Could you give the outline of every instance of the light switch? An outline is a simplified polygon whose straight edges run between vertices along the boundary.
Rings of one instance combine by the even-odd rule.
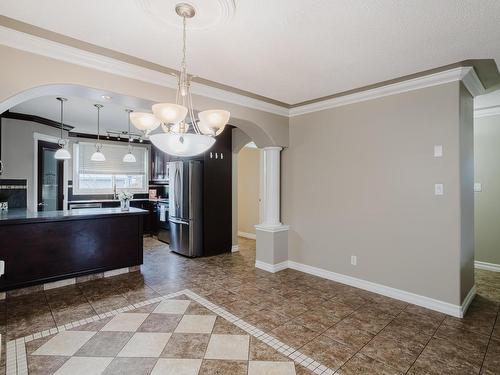
[[[435,195],[444,195],[444,185],[442,184],[435,184]]]
[[[474,192],[482,192],[482,184],[480,183],[474,183]]]
[[[434,157],[442,157],[443,155],[443,146],[441,145],[434,145]]]
[[[1,260],[0,263],[0,276],[2,276],[5,272],[5,261]]]

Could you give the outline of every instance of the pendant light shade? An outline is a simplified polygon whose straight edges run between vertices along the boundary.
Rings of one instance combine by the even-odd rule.
[[[103,105],[99,104],[93,104],[95,105],[93,106],[97,108],[97,142],[95,145],[96,151],[92,154],[91,159],[91,161],[100,162],[102,162],[106,160],[105,156],[104,155],[101,151],[102,147],[102,143],[99,143],[100,137],[100,111],[102,107],[103,109]]]
[[[122,160],[127,163],[133,163],[137,162],[135,157],[132,153],[131,139],[130,128],[130,120],[131,122],[130,116],[133,111],[130,109],[125,109],[125,112],[127,112],[128,116],[127,115],[128,121],[128,150],[127,154],[125,154]]]
[[[135,163],[136,161],[136,159],[134,155],[129,151],[128,153],[124,155],[123,160],[123,162],[130,163]]]
[[[66,160],[71,159],[71,155],[67,149],[65,149],[66,142],[65,141],[63,137],[63,128],[64,102],[68,100],[67,99],[62,97],[58,97],[57,99],[60,103],[60,134],[60,138],[58,142],[60,149],[58,149],[54,155],[55,160]]]
[[[185,133],[187,134],[178,134],[169,132],[171,133],[164,133],[154,134],[149,137],[154,146],[171,155],[183,157],[189,157],[198,155],[208,150],[215,142],[214,138],[199,134]]]
[[[132,123],[137,129],[144,131],[151,131],[156,129],[160,125],[161,121],[157,118],[153,114],[144,112],[131,112],[129,116]]]
[[[68,150],[65,149],[65,148],[61,148],[57,150],[54,156],[55,159],[62,160],[66,160],[71,159],[71,155]]]
[[[184,120],[188,112],[188,108],[184,106],[178,104],[168,103],[159,103],[152,106],[152,110],[155,116],[165,124],[176,124]]]
[[[93,153],[91,157],[91,161],[100,162],[102,162],[106,160],[106,159],[103,153],[98,149]]]
[[[202,133],[216,136],[220,134],[224,130],[225,126],[229,120],[230,116],[230,112],[223,110],[209,110],[205,111],[201,111],[198,115],[200,121],[198,125]]]

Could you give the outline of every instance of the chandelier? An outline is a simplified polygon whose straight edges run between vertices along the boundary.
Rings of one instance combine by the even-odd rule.
[[[149,134],[161,125],[162,132],[149,135],[152,144],[164,152],[176,156],[186,157],[198,155],[208,150],[215,142],[215,137],[223,131],[230,117],[230,112],[223,110],[207,110],[198,113],[198,121],[195,116],[191,91],[191,79],[187,72],[186,51],[186,29],[187,19],[193,18],[196,12],[192,5],[185,3],[178,3],[175,8],[176,13],[182,18],[183,26],[183,43],[181,68],[177,77],[178,82],[175,103],[159,103],[152,106],[152,113],[136,112],[130,113],[130,119],[135,127]]]

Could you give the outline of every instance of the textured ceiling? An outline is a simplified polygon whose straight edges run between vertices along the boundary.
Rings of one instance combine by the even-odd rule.
[[[494,0],[237,0],[235,12],[214,27],[191,30],[188,34],[188,61],[190,73],[217,82],[290,104],[306,101],[468,59],[481,59],[494,58],[500,66],[500,1]],[[57,0],[1,0],[0,14],[53,31],[176,69],[179,65],[181,36],[178,28],[157,21],[141,6],[142,0],[91,0],[79,1]],[[221,0],[203,0],[207,4],[221,7]],[[159,6],[158,0],[148,0]]]

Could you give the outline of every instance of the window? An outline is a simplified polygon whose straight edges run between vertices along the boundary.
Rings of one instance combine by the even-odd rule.
[[[147,193],[148,189],[148,149],[143,146],[133,146],[132,152],[136,158],[136,163],[125,163],[122,161],[123,157],[128,151],[128,146],[124,145],[118,145],[104,144],[102,150],[106,158],[105,162],[94,162],[89,159],[95,150],[95,143],[87,143],[81,142],[74,144],[73,192],[77,195],[88,194],[112,194],[116,185],[117,191],[124,190],[134,193]]]

